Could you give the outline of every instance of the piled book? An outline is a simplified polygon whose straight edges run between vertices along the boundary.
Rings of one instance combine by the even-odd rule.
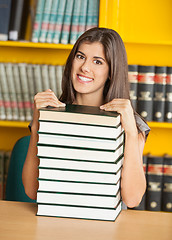
[[[37,198],[38,208],[37,215],[43,216],[47,216],[89,219],[114,221],[120,213],[122,206],[120,190],[120,184],[121,170],[123,162],[124,148],[124,133],[120,121],[120,115],[115,112],[108,112],[101,110],[97,107],[84,106],[78,105],[68,105],[63,108],[40,108],[39,129],[38,133],[39,137],[37,146],[38,148],[38,156],[40,160],[39,169],[39,186],[37,194]]]

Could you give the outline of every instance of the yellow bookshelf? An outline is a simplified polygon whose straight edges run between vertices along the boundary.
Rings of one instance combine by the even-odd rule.
[[[117,0],[100,0],[99,26],[111,28],[119,32],[125,44],[129,64],[167,66],[172,66],[172,40],[171,21],[172,20],[171,9],[172,4],[170,0],[159,1],[153,0],[152,1],[146,0],[143,1],[139,0]],[[0,41],[0,62],[11,62],[15,63],[22,62],[43,64],[64,65],[69,54],[72,48],[72,45],[24,42]],[[172,123],[163,123],[149,122],[149,124],[151,131],[145,146],[144,153],[148,153],[149,152],[160,156],[165,153],[172,154],[171,142],[172,134]],[[0,148],[7,150],[12,148],[17,139],[30,133],[28,129],[28,122],[0,121]]]

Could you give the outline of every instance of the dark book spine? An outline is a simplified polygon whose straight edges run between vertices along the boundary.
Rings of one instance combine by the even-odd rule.
[[[137,104],[137,93],[138,77],[138,65],[128,65],[128,76],[130,87],[130,97],[132,104],[133,107],[136,111],[137,109],[136,110]]]
[[[162,122],[164,121],[165,102],[165,97],[166,79],[166,67],[155,67],[154,89],[153,106],[153,121]]]
[[[168,157],[164,156],[163,174],[163,180],[162,197],[162,211],[172,212],[172,156]]]
[[[8,40],[8,34],[10,18],[11,6],[11,0],[0,0],[0,40],[4,41]]]
[[[155,71],[154,73],[155,66],[139,66],[138,71],[138,91],[137,112],[147,121],[152,121],[153,109],[153,98],[154,80]]]
[[[148,163],[147,180],[147,184],[146,203],[146,210],[155,211],[161,211],[161,196],[162,188],[163,170],[163,157],[157,157],[148,155]]]
[[[172,67],[167,67],[167,72],[166,83],[166,87],[165,102],[165,121],[168,122],[172,122]]]
[[[145,210],[146,208],[146,191],[145,194],[144,194],[140,203],[137,207],[132,208],[132,209],[137,210]],[[143,158],[143,166],[146,179],[147,179],[147,155],[144,155]]]

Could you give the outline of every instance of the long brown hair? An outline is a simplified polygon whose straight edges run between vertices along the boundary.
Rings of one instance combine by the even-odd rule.
[[[73,61],[80,45],[84,42],[90,42],[88,43],[98,42],[102,44],[104,48],[105,57],[107,62],[109,66],[109,77],[105,83],[104,92],[104,103],[108,102],[115,98],[130,99],[129,94],[128,72],[128,68],[127,57],[125,47],[123,42],[121,38],[117,32],[111,29],[103,28],[99,28],[95,27],[83,33],[78,39],[72,49],[68,57],[64,71],[62,82],[62,94],[60,98],[60,101],[71,104],[75,101],[76,93],[75,89],[73,87],[71,76],[71,72]]]

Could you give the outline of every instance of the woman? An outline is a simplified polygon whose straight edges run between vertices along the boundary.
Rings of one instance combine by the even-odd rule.
[[[127,56],[123,42],[118,33],[113,30],[104,28],[93,28],[81,35],[75,44],[67,60],[62,81],[62,94],[59,100],[50,89],[44,92],[36,94],[34,101],[34,111],[33,120],[31,128],[31,137],[28,152],[23,170],[23,182],[26,194],[32,199],[36,199],[36,195],[38,186],[38,168],[39,161],[36,156],[37,152],[36,144],[38,139],[37,133],[38,129],[38,118],[39,114],[38,109],[49,105],[55,107],[61,107],[68,103],[73,104],[97,106],[106,111],[116,111],[121,114],[121,122],[125,132],[125,142],[124,159],[121,180],[121,193],[123,201],[130,208],[139,205],[146,188],[146,182],[143,168],[142,157],[145,141],[150,129],[137,113],[135,113],[131,105],[129,95],[128,72]]]

